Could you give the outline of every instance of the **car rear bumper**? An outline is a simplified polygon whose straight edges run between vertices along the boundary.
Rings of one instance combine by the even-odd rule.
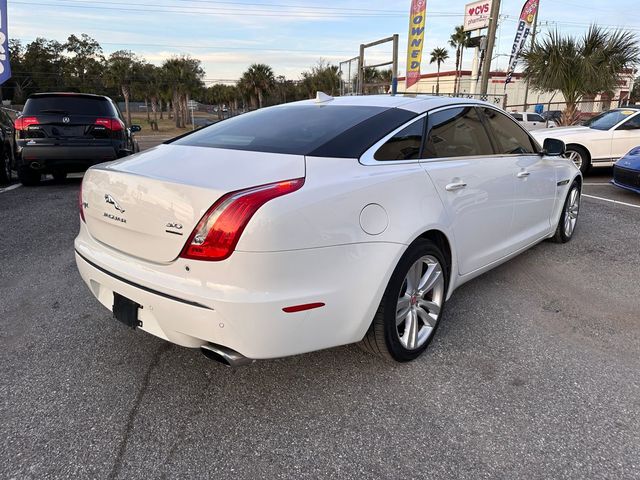
[[[103,145],[50,145],[25,145],[20,150],[19,161],[19,165],[28,166],[41,171],[46,172],[54,170],[61,170],[70,172],[75,171],[83,171],[93,165],[114,160],[119,157],[113,145],[109,144]]]
[[[140,329],[179,345],[195,348],[208,344],[224,346],[252,359],[277,358],[352,343],[362,339],[372,320],[392,271],[404,249],[404,245],[383,243],[368,243],[282,252],[235,252],[227,260],[220,262],[204,262],[180,259],[165,265],[154,264],[133,258],[99,243],[92,238],[83,224],[75,243],[77,265],[82,278],[96,298],[111,311],[115,292],[141,305],[139,312]],[[316,302],[325,303],[321,308],[286,314],[282,308]]]

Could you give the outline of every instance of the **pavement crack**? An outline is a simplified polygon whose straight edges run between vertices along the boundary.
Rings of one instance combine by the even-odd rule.
[[[128,444],[130,435],[132,433],[136,417],[141,403],[148,388],[153,371],[159,364],[161,356],[173,346],[169,343],[165,343],[157,349],[147,369],[143,378],[142,384],[137,394],[133,405],[128,415],[124,433],[119,445],[116,457],[113,464],[111,471],[108,477],[111,480],[116,479],[120,472]]]

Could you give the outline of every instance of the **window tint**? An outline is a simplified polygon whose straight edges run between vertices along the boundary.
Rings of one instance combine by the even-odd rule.
[[[307,104],[271,107],[244,114],[217,123],[172,142],[176,145],[185,145],[277,153],[306,155],[323,145],[343,132],[367,119],[385,111],[383,107],[335,105],[311,105]]]
[[[70,95],[59,95],[57,96],[37,96],[28,99],[23,110],[23,115],[52,114],[64,114],[113,116],[114,113],[108,100],[100,98],[85,97]]]
[[[498,154],[523,154],[536,152],[533,142],[526,132],[515,122],[507,116],[493,109],[484,108],[483,111],[489,125],[498,144],[496,146]]]
[[[527,115],[528,121],[538,122],[542,122],[544,121],[543,117],[538,114],[532,113],[528,113]]]
[[[414,122],[397,133],[391,138],[381,147],[377,151],[373,157],[377,160],[407,160],[419,158],[420,150],[423,136],[425,119],[424,118]]]
[[[511,113],[512,117],[516,120],[518,121],[522,121],[523,119],[523,118],[522,114],[518,113]]]
[[[622,129],[631,130],[640,129],[640,115],[636,115],[621,125],[618,129]]]
[[[460,107],[440,111],[428,115],[429,131],[423,155],[424,158],[432,158],[489,155],[494,153],[493,149],[485,129],[474,107]]]

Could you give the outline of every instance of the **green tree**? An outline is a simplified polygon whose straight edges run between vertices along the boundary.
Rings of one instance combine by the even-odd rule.
[[[172,92],[172,103],[176,125],[179,128],[184,128],[187,122],[187,106],[189,95],[203,88],[203,83],[204,71],[201,66],[201,62],[188,56],[180,56],[178,57],[173,57],[165,61],[162,66],[166,80]]]
[[[459,26],[455,27],[454,32],[451,36],[449,42],[450,46],[456,49],[456,76],[454,86],[454,92],[458,93],[460,87],[459,84],[461,75],[462,63],[464,49],[468,47],[470,36],[470,32],[464,32],[464,26]]]
[[[110,85],[119,88],[124,100],[125,106],[125,115],[129,126],[132,124],[129,104],[132,91],[132,85],[140,76],[143,63],[133,52],[126,50],[119,50],[110,55],[107,63],[106,76],[106,82]]]
[[[72,34],[68,37],[67,41],[63,46],[66,54],[64,57],[63,65],[66,76],[66,87],[77,91],[94,93],[102,91],[104,87],[103,76],[106,62],[104,57],[102,48],[98,42],[88,35],[83,33],[78,37]]]
[[[311,70],[302,72],[302,77],[301,86],[308,98],[313,98],[319,90],[329,95],[338,95],[340,90],[340,74],[338,66],[330,64],[322,59],[320,59],[317,64],[311,67]]]
[[[544,92],[560,91],[563,95],[566,103],[561,122],[566,125],[575,123],[578,119],[577,104],[583,97],[589,97],[598,93],[615,90],[621,73],[626,68],[636,65],[640,60],[640,51],[637,38],[632,32],[621,30],[608,30],[594,25],[580,38],[561,35],[558,31],[552,32],[542,39],[538,41],[523,54],[524,68],[524,76],[535,89]]]
[[[437,63],[437,70],[438,74],[436,84],[436,94],[439,94],[440,70],[441,64],[449,58],[449,54],[445,48],[436,48],[430,52],[430,64]]]
[[[248,90],[252,92],[257,100],[257,107],[262,109],[264,95],[271,91],[275,84],[275,77],[272,69],[269,65],[263,64],[252,64],[243,74],[241,78],[241,82],[246,90]]]

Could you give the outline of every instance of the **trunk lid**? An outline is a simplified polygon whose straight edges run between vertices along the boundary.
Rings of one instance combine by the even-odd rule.
[[[161,145],[142,154],[91,168],[83,180],[82,200],[86,205],[84,211],[88,230],[95,239],[126,254],[157,263],[168,263],[177,258],[197,223],[216,200],[226,193],[246,188],[305,176],[304,156],[187,146]]]

